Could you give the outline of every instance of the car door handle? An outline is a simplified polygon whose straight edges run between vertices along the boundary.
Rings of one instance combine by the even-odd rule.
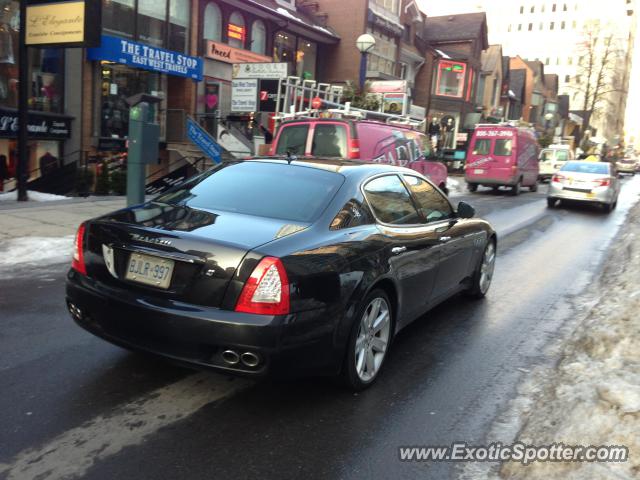
[[[406,251],[407,249],[407,247],[403,246],[399,247],[393,247],[391,250],[391,252],[395,255],[397,255]]]
[[[439,237],[439,241],[442,242],[446,242],[450,240],[451,240],[451,236],[441,236],[443,237]]]

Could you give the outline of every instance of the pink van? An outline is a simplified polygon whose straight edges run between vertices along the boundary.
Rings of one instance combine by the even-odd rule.
[[[539,146],[532,130],[525,128],[497,124],[495,125],[480,125],[476,127],[469,145],[465,169],[465,178],[469,190],[473,192],[477,190],[478,185],[490,186],[496,188],[503,186],[510,186],[512,194],[518,195],[522,186],[526,186],[533,192],[537,190],[537,185],[539,169],[538,162]]]
[[[426,134],[411,129],[369,120],[319,119],[313,118],[287,121],[280,126],[273,141],[270,155],[284,155],[288,152],[303,157],[320,157],[324,158],[335,157],[403,166],[416,170],[427,177],[446,194],[447,168],[440,162],[427,160],[430,154],[430,147]]]

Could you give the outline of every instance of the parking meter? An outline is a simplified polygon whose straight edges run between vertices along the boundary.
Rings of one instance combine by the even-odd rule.
[[[150,104],[160,102],[162,98],[149,95],[137,95],[126,100],[131,106],[129,115],[127,174],[127,206],[143,203],[145,194],[146,165],[158,163],[160,126],[154,121]]]

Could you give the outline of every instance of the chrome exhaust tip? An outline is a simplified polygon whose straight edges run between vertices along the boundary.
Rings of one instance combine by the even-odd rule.
[[[244,352],[241,356],[241,360],[244,365],[251,368],[259,366],[260,360],[259,356],[251,352]]]
[[[239,363],[240,359],[238,353],[232,350],[225,350],[222,354],[222,360],[229,365],[236,365]]]

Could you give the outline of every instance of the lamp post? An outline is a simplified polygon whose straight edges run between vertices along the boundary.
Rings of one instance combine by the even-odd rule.
[[[546,121],[545,126],[545,134],[549,134],[550,127],[551,121],[554,117],[554,114],[550,112],[547,112],[544,117]]]
[[[366,75],[367,63],[367,54],[371,52],[375,46],[376,41],[374,37],[370,34],[365,33],[359,36],[356,41],[356,45],[361,54],[360,64],[359,81],[360,90],[362,91],[364,87]]]

